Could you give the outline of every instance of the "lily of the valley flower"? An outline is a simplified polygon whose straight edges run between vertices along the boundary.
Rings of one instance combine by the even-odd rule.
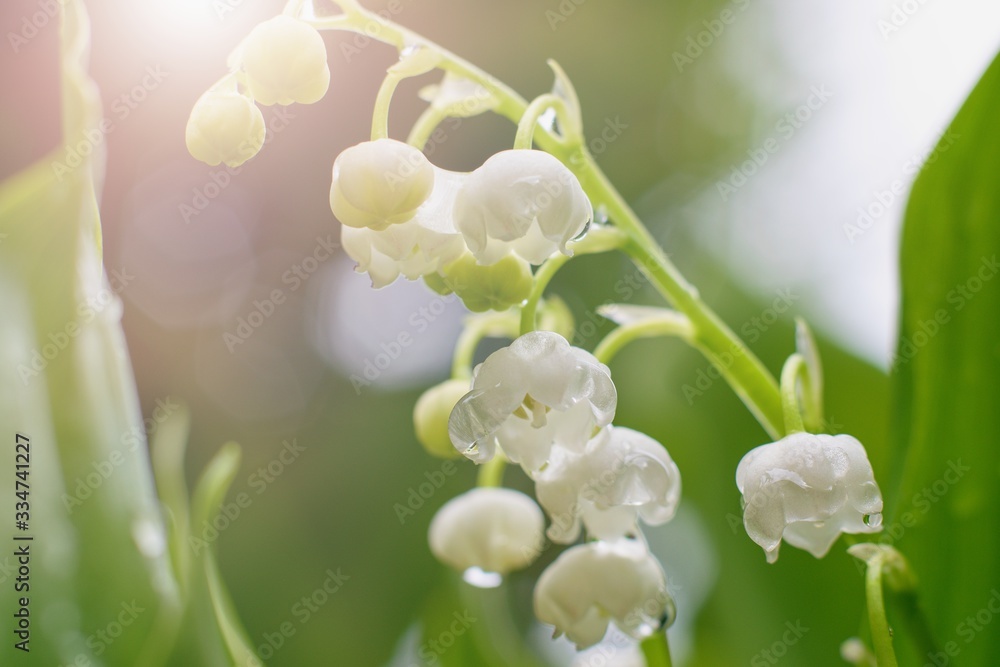
[[[476,568],[486,573],[503,574],[526,567],[538,557],[543,540],[544,517],[539,507],[530,497],[511,489],[486,487],[473,489],[448,501],[433,518],[429,530],[429,542],[432,553],[442,562],[461,572]]]
[[[341,240],[345,252],[358,263],[357,271],[368,273],[374,287],[379,288],[390,284],[401,275],[411,280],[436,273],[466,252],[465,244],[451,217],[453,197],[465,175],[438,169],[430,197],[419,206],[412,218],[379,230],[341,226]]]
[[[498,444],[511,461],[522,464],[528,472],[538,470],[547,461],[553,444],[573,449],[583,448],[596,430],[610,424],[617,406],[617,394],[608,368],[587,351],[569,345],[565,338],[553,332],[537,331],[522,335],[509,346],[491,354],[476,370],[471,391],[459,401],[450,418],[449,431],[453,443],[458,450],[477,463],[488,461],[494,456]]]
[[[665,575],[660,565],[641,541],[618,540],[613,542],[592,542],[570,548],[561,554],[539,577],[534,594],[535,614],[540,621],[555,626],[555,635],[564,634],[581,649],[594,645],[603,638],[611,621],[624,632],[637,639],[642,639],[672,622],[675,613],[672,599],[667,589]]]
[[[286,15],[280,15],[256,26],[243,42],[241,60],[250,93],[258,103],[265,105],[279,104],[286,105],[294,103],[311,104],[322,98],[329,87],[330,75],[325,44],[319,32],[305,22]]]
[[[435,169],[421,151],[405,143],[390,139],[380,139],[352,146],[343,151],[334,161],[330,201],[333,214],[346,226],[380,231],[392,225],[410,220],[431,194],[435,181]]]
[[[578,538],[582,522],[586,527],[588,536],[604,540],[613,540],[637,531],[636,519],[640,516],[648,525],[660,525],[672,519],[680,502],[681,488],[680,472],[664,447],[651,437],[627,428],[613,426],[604,429],[590,441],[582,452],[556,447],[547,466],[535,475],[537,498],[553,520],[547,533],[554,542],[571,543]]]
[[[512,252],[533,264],[540,264],[556,251],[569,254],[566,244],[585,230],[593,214],[591,205],[578,180],[558,159],[543,151],[517,149],[498,152],[472,173],[457,197],[455,205],[455,220],[471,251],[482,264],[492,264]]]
[[[865,450],[859,441],[848,435],[817,435],[806,433],[795,433],[778,441],[755,448],[744,456],[737,469],[736,481],[744,501],[744,524],[749,536],[765,550],[768,562],[776,561],[782,539],[820,558],[824,556],[841,533],[874,533],[880,530],[883,501]]]
[[[262,113],[252,100],[237,92],[208,91],[199,98],[192,109],[185,131],[186,146],[193,157],[213,167],[221,162],[236,168],[258,153],[265,140],[265,123]]]

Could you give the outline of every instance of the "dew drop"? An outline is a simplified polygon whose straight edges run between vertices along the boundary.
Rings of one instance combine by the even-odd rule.
[[[538,124],[542,127],[550,131],[557,131],[557,115],[554,108],[550,108],[538,117]]]
[[[865,515],[863,519],[865,524],[870,527],[875,528],[879,528],[882,524],[883,518],[881,513],[875,513],[873,514]]]
[[[500,586],[503,582],[503,578],[501,574],[492,572],[487,572],[478,567],[470,567],[463,574],[463,580],[467,583],[478,588],[488,589]]]

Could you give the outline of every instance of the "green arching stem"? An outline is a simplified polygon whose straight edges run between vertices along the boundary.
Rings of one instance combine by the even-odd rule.
[[[876,656],[878,667],[898,667],[892,643],[892,637],[885,611],[882,582],[884,557],[880,553],[868,560],[865,583],[865,588],[872,642]]]
[[[656,632],[642,641],[640,647],[645,658],[647,667],[672,667],[672,664],[666,630]]]
[[[555,275],[571,258],[570,256],[559,254],[551,257],[543,263],[535,273],[532,290],[527,300],[521,309],[520,322],[520,336],[535,330],[537,306],[549,283]]]
[[[619,351],[628,344],[638,339],[651,337],[672,336],[690,340],[694,332],[688,317],[678,314],[665,313],[661,316],[639,320],[618,326],[603,338],[594,350],[593,354],[601,363],[608,364]]]
[[[518,334],[518,317],[511,311],[479,313],[468,317],[456,345],[453,357],[452,372],[452,379],[471,379],[475,352],[483,338],[490,337],[498,337],[515,338]]]
[[[383,81],[378,91],[374,106],[371,136],[372,141],[389,138],[388,127],[388,118],[391,99],[395,91],[399,84],[405,77],[395,75],[390,72]]]
[[[423,111],[414,124],[407,138],[407,143],[421,150],[425,147],[431,136],[437,128],[440,123],[450,115],[446,109],[442,109],[431,104]]]
[[[477,486],[482,487],[501,487],[503,475],[506,465],[506,460],[501,454],[497,453],[494,458],[479,466],[477,474]]]
[[[567,117],[569,113],[564,100],[554,94],[550,93],[535,98],[529,105],[519,121],[513,148],[518,149],[528,149],[532,147],[539,118],[551,109],[555,110],[556,115],[561,127],[568,127]]]
[[[797,353],[791,355],[782,368],[780,386],[786,434],[805,432],[803,412],[807,409],[811,402],[807,396],[801,403],[799,397],[800,381],[803,395],[809,394],[810,388],[809,368],[804,357]]]
[[[695,288],[688,284],[635,214],[600,169],[582,142],[569,147],[548,129],[536,125],[535,142],[565,163],[576,175],[596,207],[604,206],[614,224],[627,233],[631,242],[626,245],[627,253],[667,300],[679,311],[688,316],[695,330],[694,344],[713,362],[768,433],[775,438],[783,436],[783,418],[779,386],[773,376],[742,342],[700,299]],[[434,49],[441,58],[439,68],[471,80],[486,89],[497,101],[495,112],[519,124],[529,104],[514,90],[465,60],[419,35],[373,12],[345,5],[345,16],[307,20],[318,29],[363,29],[367,36],[392,45],[401,51],[408,46],[423,46]],[[725,358],[731,358],[731,363],[721,363]]]

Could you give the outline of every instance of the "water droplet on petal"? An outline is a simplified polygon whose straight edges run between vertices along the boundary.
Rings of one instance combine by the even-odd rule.
[[[881,513],[873,513],[875,514],[864,515],[864,523],[868,526],[872,528],[877,528],[882,525],[883,517]]]
[[[503,581],[503,577],[500,573],[487,572],[478,567],[472,567],[463,572],[463,580],[467,583],[478,588],[495,588],[501,585]]]

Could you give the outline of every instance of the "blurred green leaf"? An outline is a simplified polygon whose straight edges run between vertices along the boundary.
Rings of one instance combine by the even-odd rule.
[[[951,651],[936,657],[938,664],[995,665],[1000,654],[1000,630],[983,622],[1000,596],[1000,443],[1000,280],[996,280],[1000,242],[1000,129],[1000,60],[994,62],[964,105],[915,184],[907,210],[902,247],[902,303],[900,337],[894,368],[894,485],[887,492],[891,505],[885,539],[896,543],[913,564],[938,645]],[[922,664],[931,659],[925,647],[913,661],[901,660],[901,664]]]

